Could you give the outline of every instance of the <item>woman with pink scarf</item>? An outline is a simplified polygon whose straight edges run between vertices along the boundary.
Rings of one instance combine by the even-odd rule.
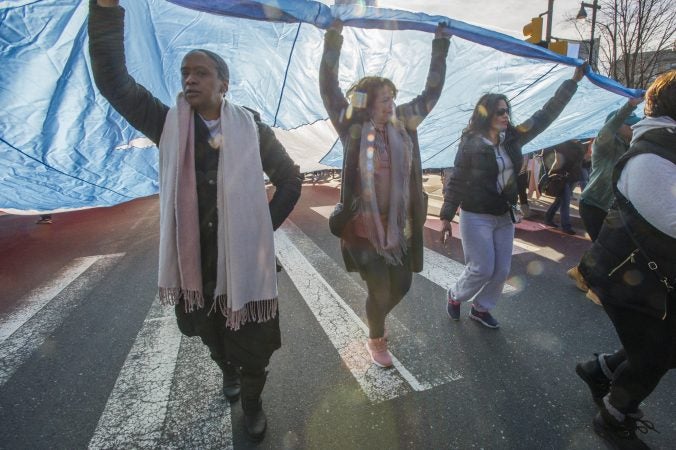
[[[373,363],[381,367],[392,367],[392,357],[388,350],[385,329],[385,318],[407,293],[411,285],[413,272],[421,272],[423,260],[423,227],[426,216],[426,197],[422,188],[421,161],[416,129],[434,106],[441,94],[445,78],[446,61],[450,40],[439,25],[433,42],[430,68],[425,90],[417,97],[404,105],[394,106],[397,90],[390,79],[374,76],[362,77],[344,96],[338,84],[339,57],[343,40],[341,21],[335,21],[326,33],[324,51],[320,68],[320,90],[325,107],[343,145],[344,157],[341,196],[344,207],[353,212],[353,217],[341,232],[341,247],[347,271],[358,271],[367,285],[366,311],[369,333],[366,346]]]

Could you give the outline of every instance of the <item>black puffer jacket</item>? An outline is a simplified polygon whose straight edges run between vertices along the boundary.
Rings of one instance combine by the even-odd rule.
[[[463,137],[459,146],[451,176],[447,177],[444,189],[444,202],[440,214],[441,219],[452,220],[460,206],[465,211],[498,215],[505,214],[517,199],[516,175],[522,164],[522,147],[547,128],[559,115],[577,90],[577,82],[566,79],[542,109],[536,112],[525,122],[515,127],[510,125],[505,133],[503,144],[513,164],[515,175],[506,185],[502,193],[498,192],[497,185],[498,167],[494,146],[486,143],[480,135],[468,135]]]
[[[617,189],[617,181],[625,164],[633,157],[645,153],[653,153],[676,164],[676,135],[665,128],[646,132],[617,162],[613,175],[613,183],[616,202],[610,210],[597,239],[583,257],[579,266],[579,270],[594,293],[598,295],[602,303],[630,309],[658,318],[666,318],[668,314],[674,314],[673,308],[676,307],[676,290],[668,290],[665,283],[676,287],[676,240],[655,228],[640,215],[633,206]],[[655,263],[659,276],[647,266],[649,260]],[[639,244],[642,250],[638,250]],[[667,278],[661,281],[661,277]]]

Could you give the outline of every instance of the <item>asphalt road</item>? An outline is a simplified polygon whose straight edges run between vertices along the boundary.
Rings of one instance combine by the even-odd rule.
[[[286,269],[279,276],[280,307],[283,347],[273,356],[264,398],[269,430],[260,448],[284,449],[305,448],[445,448],[584,449],[605,448],[590,426],[596,409],[584,384],[575,376],[574,365],[594,353],[613,351],[619,344],[602,309],[588,301],[565,276],[565,270],[576,262],[590,242],[578,236],[566,236],[528,220],[518,227],[511,279],[494,314],[502,324],[499,330],[486,329],[466,317],[469,307],[464,304],[460,323],[450,321],[445,312],[445,290],[462,266],[462,249],[456,237],[446,249],[437,242],[438,219],[430,218],[426,226],[426,271],[414,277],[412,289],[387,321],[390,346],[397,363],[392,370],[379,369],[369,364],[365,349],[364,284],[357,275],[344,272],[337,240],[328,233],[326,215],[338,199],[337,189],[323,185],[305,185],[301,200],[288,222],[276,234],[277,253]],[[251,448],[244,433],[239,402],[230,407],[221,396],[219,372],[198,339],[181,337],[171,311],[156,304],[158,228],[158,201],[152,196],[115,207],[57,214],[53,225],[35,225],[35,217],[0,216],[0,449],[159,448]],[[643,436],[651,448],[676,448],[676,377],[670,372],[642,408],[660,432]]]

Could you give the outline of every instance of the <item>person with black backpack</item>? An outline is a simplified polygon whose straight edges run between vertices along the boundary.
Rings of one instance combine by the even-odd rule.
[[[657,77],[646,93],[645,118],[633,126],[633,136],[629,151],[620,158],[613,171],[612,184],[615,201],[606,217],[598,237],[580,262],[579,270],[591,290],[596,294],[613,324],[622,346],[614,354],[597,354],[593,359],[577,365],[576,372],[588,385],[599,411],[593,422],[595,432],[617,448],[649,448],[636,434],[636,430],[644,432],[655,427],[645,420],[639,406],[654,390],[667,371],[676,367],[676,195],[676,69]]]
[[[549,178],[549,185],[545,193],[552,195],[556,198],[545,213],[545,224],[555,228],[560,226],[554,222],[555,213],[560,209],[561,228],[564,233],[572,235],[575,234],[570,221],[570,204],[573,188],[576,183],[582,179],[582,162],[584,158],[585,150],[585,146],[580,140],[569,140],[553,147],[554,161],[548,174]],[[554,191],[554,186],[558,188]]]

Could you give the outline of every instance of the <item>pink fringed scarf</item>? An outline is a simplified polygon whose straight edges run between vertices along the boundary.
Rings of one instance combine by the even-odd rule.
[[[273,232],[260,160],[258,129],[249,111],[224,100],[221,109],[221,131],[223,135],[220,151],[217,176],[218,238],[217,282],[212,309],[217,309],[225,316],[226,326],[235,330],[249,322],[264,322],[275,317],[278,304]],[[176,105],[168,113],[160,143],[160,230],[159,295],[162,304],[177,305],[182,298],[187,312],[204,306],[202,287],[199,223],[194,158],[194,112],[180,93]]]
[[[362,192],[362,200],[360,204],[360,211],[369,241],[374,247],[377,253],[385,258],[386,262],[391,265],[401,265],[403,257],[406,253],[407,245],[405,229],[408,216],[410,196],[409,191],[412,157],[412,142],[401,122],[395,119],[387,125],[387,140],[389,144],[390,160],[390,174],[389,207],[387,222],[383,223],[377,201],[374,176],[375,168],[375,136],[376,130],[371,122],[365,122],[362,128],[359,159],[359,163]]]

